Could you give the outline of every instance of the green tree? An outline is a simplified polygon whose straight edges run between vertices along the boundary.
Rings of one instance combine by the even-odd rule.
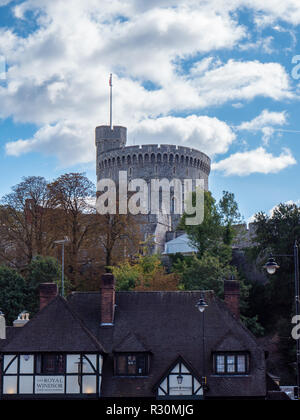
[[[6,320],[8,325],[12,323],[23,310],[27,310],[31,309],[28,306],[31,300],[31,290],[28,289],[25,279],[16,271],[12,269],[5,266],[0,266],[0,309],[5,315]]]
[[[194,256],[191,258],[182,260],[180,259],[175,262],[172,269],[180,275],[180,281],[181,289],[188,290],[213,290],[219,297],[223,297],[223,280],[226,278],[230,278],[235,271],[234,267],[227,265],[223,265],[218,257],[212,255],[208,252],[205,252],[201,258]]]
[[[234,236],[233,224],[237,224],[241,222],[242,219],[238,209],[238,205],[235,199],[234,194],[227,191],[223,191],[223,195],[218,204],[219,211],[221,218],[221,222],[223,226],[223,240],[224,244],[229,245],[233,242]]]
[[[111,270],[115,277],[116,281],[116,289],[119,291],[126,291],[133,290],[138,282],[141,275],[141,271],[139,265],[133,265],[128,261],[126,261],[120,265],[110,267]]]
[[[218,204],[209,191],[204,191],[204,218],[201,224],[195,226],[186,224],[186,219],[188,216],[184,213],[179,225],[179,229],[185,230],[194,246],[198,249],[199,256],[201,257],[205,252],[210,251],[215,255],[221,244],[224,250],[226,246],[230,247],[234,237],[233,224],[239,223],[241,220],[241,216],[238,210],[238,205],[235,199],[234,194],[227,191],[223,191],[223,195]],[[193,192],[193,204],[195,205],[196,196]]]
[[[295,204],[286,204],[282,203],[275,207],[271,215],[269,216],[262,212],[255,215],[256,239],[257,245],[254,249],[258,263],[261,267],[266,261],[270,253],[277,255],[289,255],[293,254],[294,241],[300,241],[300,207]],[[276,327],[278,318],[290,320],[294,309],[294,260],[290,257],[275,257],[280,266],[275,275],[268,275],[269,280],[265,287],[268,300],[266,308],[268,312],[264,314],[266,326],[271,332]]]
[[[39,308],[39,285],[42,283],[56,283],[60,292],[61,288],[61,266],[54,257],[48,257],[36,256],[27,267],[27,274],[26,279],[28,290],[28,297],[30,297],[28,304],[28,310],[30,309],[31,314],[35,314]],[[65,294],[67,295],[71,288],[70,282],[66,276],[64,276],[64,284]]]
[[[173,271],[179,275],[180,279],[180,288],[186,290],[212,290],[222,299],[224,295],[224,279],[230,279],[232,275],[240,281],[240,309],[243,316],[243,321],[254,334],[261,335],[263,332],[263,328],[258,322],[256,314],[250,317],[248,315],[248,299],[251,289],[251,285],[245,283],[242,277],[239,276],[236,267],[232,265],[232,249],[231,245],[234,237],[233,225],[241,221],[241,216],[238,210],[238,206],[233,193],[223,191],[223,195],[218,204],[210,192],[204,191],[204,219],[201,224],[194,226],[185,225],[185,220],[188,215],[183,215],[182,219],[180,223],[180,228],[186,231],[193,245],[197,247],[198,253],[192,257],[184,258],[182,256],[174,257],[172,267]],[[193,192],[193,200],[195,205],[196,196]]]
[[[204,190],[204,218],[201,224],[195,226],[186,224],[186,219],[189,215],[184,214],[179,224],[178,229],[184,230],[188,235],[191,242],[197,249],[200,256],[213,247],[218,243],[222,234],[221,217],[215,200],[210,192]],[[194,192],[192,199],[194,206],[196,197]]]
[[[52,257],[48,257],[36,256],[27,267],[28,274],[27,275],[28,282],[34,287],[38,287],[40,283],[48,283],[54,282],[61,286],[61,267],[58,263],[56,259]]]

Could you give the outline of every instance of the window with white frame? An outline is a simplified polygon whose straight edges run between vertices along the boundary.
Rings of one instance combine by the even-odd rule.
[[[236,375],[247,374],[249,369],[249,355],[246,353],[216,353],[214,356],[214,368],[215,374],[221,374]]]

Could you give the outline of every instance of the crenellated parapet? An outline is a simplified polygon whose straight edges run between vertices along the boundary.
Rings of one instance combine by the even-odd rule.
[[[134,166],[142,168],[148,165],[163,165],[166,170],[166,167],[189,167],[201,170],[204,173],[208,176],[210,172],[210,167],[211,163],[210,158],[199,150],[183,146],[167,145],[165,144],[161,145],[151,144],[153,145],[129,146],[100,153],[98,154],[98,170],[102,171],[109,168],[113,168],[117,167],[127,169],[130,167]]]

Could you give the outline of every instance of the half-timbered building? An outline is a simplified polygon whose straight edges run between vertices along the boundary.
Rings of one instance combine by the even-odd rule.
[[[4,328],[4,316],[0,316],[1,399],[78,398],[83,399],[109,397],[149,397],[159,399],[203,399],[246,398],[265,399],[267,395],[265,352],[258,345],[255,338],[244,326],[239,319],[238,306],[239,290],[237,281],[225,282],[225,303],[217,298],[213,292],[187,291],[165,292],[115,292],[114,277],[110,274],[105,274],[102,279],[102,286],[100,292],[74,292],[65,299],[57,294],[56,284],[42,284],[40,290],[40,310],[30,321],[27,316],[21,316],[15,326]],[[202,313],[198,310],[197,303],[204,298],[207,305]]]

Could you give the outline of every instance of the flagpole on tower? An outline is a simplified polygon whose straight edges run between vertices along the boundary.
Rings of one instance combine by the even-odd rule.
[[[110,88],[110,126],[111,130],[113,129],[112,122],[112,74],[110,74],[109,84]]]

